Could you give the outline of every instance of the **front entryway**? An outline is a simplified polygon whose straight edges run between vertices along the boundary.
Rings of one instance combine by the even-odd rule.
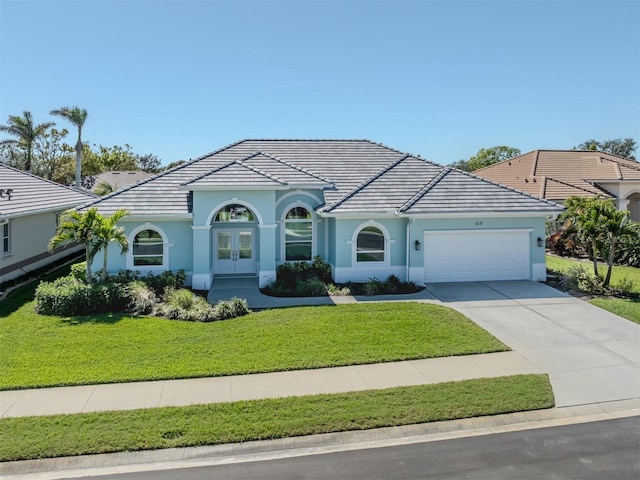
[[[231,274],[256,274],[255,241],[255,229],[251,228],[230,228],[228,229],[214,229],[214,236],[215,241],[214,250],[214,271],[216,275]]]

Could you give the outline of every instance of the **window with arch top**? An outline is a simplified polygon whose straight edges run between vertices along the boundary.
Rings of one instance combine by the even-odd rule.
[[[356,242],[356,262],[385,262],[385,237],[383,232],[376,226],[367,226],[362,228],[358,234]]]
[[[309,210],[303,207],[297,206],[288,211],[285,218],[285,261],[310,261],[312,257],[313,231],[313,217]]]
[[[164,259],[164,244],[162,236],[156,230],[150,229],[145,229],[137,233],[134,239],[132,251],[133,263],[134,266],[159,266],[163,265]]]

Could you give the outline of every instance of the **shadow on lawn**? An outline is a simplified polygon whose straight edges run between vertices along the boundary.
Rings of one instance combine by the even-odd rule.
[[[98,314],[73,317],[66,317],[61,319],[61,323],[67,326],[73,326],[91,324],[113,325],[126,318],[136,317],[128,314],[114,313],[105,313],[103,314]]]

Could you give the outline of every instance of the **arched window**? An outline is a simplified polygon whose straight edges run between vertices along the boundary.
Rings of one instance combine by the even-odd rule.
[[[356,244],[356,262],[385,262],[385,237],[383,233],[378,227],[372,226],[363,227],[358,234]]]
[[[229,204],[218,211],[214,219],[214,222],[254,222],[255,218],[251,210],[243,205],[235,204]]]
[[[313,222],[313,218],[310,212],[306,208],[297,206],[291,209],[287,212],[285,219],[285,261],[308,261],[312,259]]]
[[[164,259],[164,244],[163,239],[159,232],[152,229],[145,229],[136,234],[134,239],[132,251],[133,266],[159,266],[163,265]]]

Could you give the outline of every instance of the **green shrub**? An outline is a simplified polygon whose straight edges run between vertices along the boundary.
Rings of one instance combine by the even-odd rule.
[[[370,296],[377,295],[381,293],[383,287],[383,283],[380,279],[376,277],[371,277],[365,284],[365,295]]]
[[[36,312],[45,315],[70,316],[86,315],[96,313],[125,311],[128,300],[128,296],[125,286],[117,283],[95,284],[88,285],[70,275],[51,282],[41,282],[35,291]]]
[[[251,311],[246,300],[237,297],[233,297],[230,302],[233,313],[233,317],[238,317],[246,315],[252,312]]]
[[[583,265],[573,265],[566,270],[560,282],[563,287],[569,290],[577,290],[590,295],[602,295],[606,293],[606,289],[603,284],[603,280],[592,273]]]
[[[352,294],[351,291],[348,286],[339,287],[332,283],[326,285],[327,293],[332,296],[349,296]]]
[[[317,277],[314,277],[307,280],[300,285],[303,287],[303,294],[306,296],[327,296],[327,289],[326,285],[324,281]]]
[[[165,271],[157,275],[150,272],[145,276],[140,279],[146,283],[158,296],[162,295],[167,288],[174,289],[178,289],[182,287],[186,278],[184,270],[180,270],[177,272]]]
[[[152,313],[158,302],[158,299],[153,290],[140,280],[134,280],[127,284],[127,293],[129,300],[127,312],[139,315],[144,315]]]
[[[311,267],[313,272],[315,276],[325,283],[331,283],[332,277],[331,266],[327,263],[324,262],[320,256],[315,256],[312,263]]]
[[[179,289],[175,289],[168,286],[165,291],[163,299],[166,304],[185,310],[188,310],[193,307],[195,300],[194,294],[189,290],[183,288]]]
[[[401,289],[402,285],[401,281],[399,279],[396,275],[390,275],[387,279],[382,285],[382,291],[385,293],[392,294],[399,293]]]
[[[86,261],[82,262],[71,265],[71,276],[84,283],[86,280]]]

